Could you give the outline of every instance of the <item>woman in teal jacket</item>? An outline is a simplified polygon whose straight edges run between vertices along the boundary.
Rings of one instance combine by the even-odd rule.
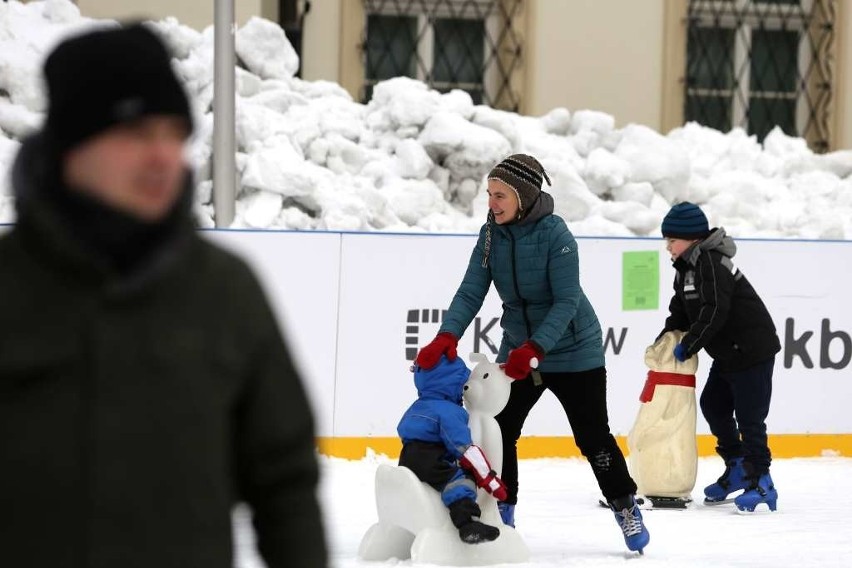
[[[489,213],[471,257],[464,279],[453,299],[436,338],[418,353],[416,363],[427,370],[437,363],[441,355],[455,358],[457,342],[478,312],[493,281],[504,307],[501,322],[503,334],[497,361],[505,363],[505,373],[515,380],[507,407],[496,417],[503,434],[504,455],[502,477],[508,488],[508,498],[499,505],[504,522],[514,527],[514,508],[518,494],[517,445],[525,419],[546,388],[553,392],[563,407],[580,450],[589,461],[602,492],[615,513],[629,549],[641,551],[650,540],[634,497],[636,485],[629,475],[623,455],[610,432],[606,404],[606,375],[601,329],[595,313],[580,285],[577,243],[562,218],[554,214],[553,196],[541,191],[543,181],[551,182],[540,163],[532,156],[517,153],[502,160],[488,175]]]

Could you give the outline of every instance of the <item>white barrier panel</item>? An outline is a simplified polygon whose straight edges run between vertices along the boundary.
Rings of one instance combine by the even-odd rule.
[[[416,348],[432,338],[440,327],[440,314],[454,294],[466,267],[472,243],[470,236],[385,235],[364,233],[343,235],[338,363],[338,404],[335,409],[335,435],[340,436],[396,436],[396,423],[417,395],[406,350]],[[487,303],[489,314],[500,308],[499,301],[493,292]],[[466,356],[471,350],[471,333],[459,351]]]
[[[344,234],[343,238],[338,355],[337,405],[334,410],[336,436],[394,436],[397,419],[415,396],[405,351],[430,340],[440,325],[440,312],[447,307],[463,275],[475,237],[419,235]],[[776,361],[774,400],[768,426],[772,433],[852,433],[852,414],[846,412],[846,402],[852,395],[852,383],[848,376],[852,311],[843,288],[852,276],[852,267],[835,261],[849,254],[851,243],[772,241],[742,241],[736,260],[771,309],[784,349]],[[635,419],[647,369],[643,362],[644,350],[660,330],[666,316],[674,273],[660,239],[580,239],[581,281],[600,318],[606,339],[611,425],[615,434],[626,435]],[[622,309],[622,255],[630,250],[659,252],[659,297],[657,309],[628,311]],[[459,351],[465,354],[475,349],[490,354],[499,344],[500,303],[493,291],[463,339]],[[568,435],[568,424],[554,399],[547,394],[530,416],[524,435]],[[711,360],[702,355],[698,382],[703,383]],[[706,423],[699,421],[699,433],[707,433]]]
[[[304,377],[317,420],[319,437],[393,437],[398,419],[416,395],[407,359],[438,332],[441,317],[462,279],[476,237],[472,236],[431,235],[347,234],[315,232],[280,232],[204,231],[206,237],[241,254],[255,268],[284,327]],[[852,274],[852,242],[738,240],[739,252],[735,260],[766,303],[778,329],[783,349],[776,359],[772,407],[768,421],[770,434],[852,434],[852,415],[847,408],[852,396],[852,304],[847,297]],[[635,419],[646,371],[643,361],[644,348],[656,337],[666,316],[674,273],[660,239],[578,239],[582,285],[597,311],[605,336],[609,385],[608,394],[611,426],[614,434],[626,436]],[[643,310],[622,310],[624,254],[639,251],[658,252],[658,308]],[[500,302],[493,290],[461,342],[459,352],[465,356],[474,349],[493,357],[500,340]],[[569,434],[568,424],[553,397],[545,395],[526,423],[524,435],[560,436]],[[700,393],[711,361],[702,351],[697,379]],[[699,433],[708,433],[705,421],[698,419]]]

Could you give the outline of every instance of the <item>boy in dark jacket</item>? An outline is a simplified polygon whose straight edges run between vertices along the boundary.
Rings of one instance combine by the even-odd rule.
[[[772,511],[776,508],[777,493],[769,472],[771,457],[768,445],[765,420],[769,410],[775,354],[780,351],[780,342],[768,310],[744,275],[732,261],[737,246],[721,227],[710,231],[706,216],[697,205],[686,202],[673,206],[662,222],[662,231],[676,271],[673,296],[663,331],[681,330],[687,333],[674,350],[675,357],[682,362],[703,348],[714,359],[700,401],[702,412],[717,440],[717,452],[726,462],[726,470],[717,482],[705,488],[705,503],[727,502],[730,494],[740,490],[746,490],[734,500],[739,510],[752,512],[759,503],[766,503]]]
[[[438,364],[429,371],[415,365],[414,378],[419,397],[404,414],[398,425],[398,432],[403,444],[399,465],[411,469],[419,479],[439,491],[443,502],[449,509],[450,517],[462,540],[472,544],[495,540],[499,535],[499,529],[478,521],[481,511],[476,501],[476,486],[481,487],[499,499],[505,499],[506,493],[505,485],[492,468],[481,449],[472,443],[467,411],[462,407],[463,388],[471,372],[458,356],[451,362],[443,355]]]
[[[161,41],[143,25],[97,29],[61,42],[45,62],[50,107],[44,128],[22,144],[12,172],[18,219],[15,227],[0,238],[0,412],[0,544],[4,567],[230,568],[233,564],[231,511],[238,501],[251,505],[259,552],[269,568],[325,568],[328,559],[316,493],[318,473],[312,417],[302,383],[259,283],[243,261],[202,239],[192,226],[192,186],[183,150],[192,129],[190,106]]]

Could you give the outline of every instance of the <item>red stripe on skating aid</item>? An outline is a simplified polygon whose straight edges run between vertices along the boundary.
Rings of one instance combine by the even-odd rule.
[[[689,375],[674,373],[661,372],[650,370],[643,389],[640,395],[640,402],[647,402],[652,401],[656,385],[670,385],[690,387],[695,388],[696,384],[695,375]]]

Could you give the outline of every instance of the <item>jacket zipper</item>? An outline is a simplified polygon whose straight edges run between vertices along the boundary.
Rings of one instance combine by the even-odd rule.
[[[528,306],[526,300],[521,295],[519,287],[516,260],[515,238],[511,230],[506,230],[510,238],[511,265],[512,271],[513,283],[515,292],[521,303],[523,317],[527,332],[527,339],[530,339],[532,334],[531,325],[527,311]]]

